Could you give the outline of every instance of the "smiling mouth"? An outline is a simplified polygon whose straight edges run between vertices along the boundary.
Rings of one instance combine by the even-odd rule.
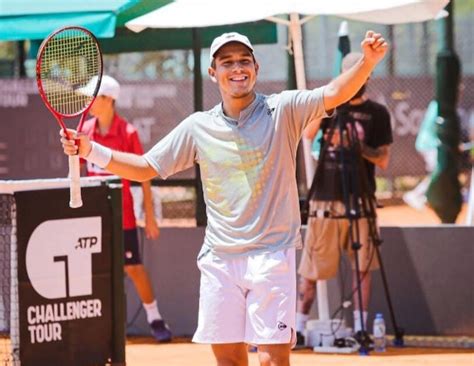
[[[249,78],[246,76],[242,76],[244,75],[240,76],[231,77],[230,80],[235,82],[239,82],[247,80]]]

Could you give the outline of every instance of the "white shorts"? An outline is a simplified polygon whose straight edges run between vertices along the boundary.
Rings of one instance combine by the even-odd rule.
[[[198,259],[198,266],[201,272],[198,326],[193,338],[193,342],[210,344],[237,343],[243,342],[256,345],[263,344],[286,344],[295,342],[296,282],[295,248],[291,248],[271,253],[250,254],[233,258],[223,258],[210,252]]]

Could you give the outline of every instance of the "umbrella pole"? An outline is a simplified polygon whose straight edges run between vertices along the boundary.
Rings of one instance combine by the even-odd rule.
[[[302,34],[301,26],[299,18],[299,14],[291,13],[290,18],[289,30],[292,43],[294,57],[295,63],[296,75],[297,89],[306,89],[306,81],[304,63],[303,47]]]
[[[297,89],[301,90],[306,89],[306,80],[304,64],[303,44],[301,24],[299,14],[295,13],[291,13],[290,16],[289,31],[289,35],[291,38],[295,68]],[[311,157],[311,141],[303,136],[302,140],[306,182],[308,188],[310,187],[315,170],[315,166]]]
[[[289,34],[291,38],[295,67],[297,89],[302,90],[307,89],[304,62],[302,31],[299,14],[295,13],[290,14]],[[319,280],[317,283],[317,290],[318,316],[320,321],[326,322],[330,322],[329,308],[328,301],[327,281]],[[310,187],[312,182],[315,171],[315,165],[311,155],[311,141],[303,136],[302,140],[303,146],[303,151],[305,167],[305,171],[307,186]]]

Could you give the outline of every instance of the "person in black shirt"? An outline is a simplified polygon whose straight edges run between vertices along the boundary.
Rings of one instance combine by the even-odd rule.
[[[375,167],[386,169],[388,165],[392,138],[390,115],[386,107],[367,98],[364,85],[358,93],[343,107],[339,109],[334,117],[314,122],[305,132],[307,138],[314,138],[319,129],[322,129],[321,150],[327,150],[321,154],[316,176],[316,189],[310,201],[310,213],[317,213],[314,217],[309,216],[303,252],[298,271],[300,275],[296,328],[300,344],[304,342],[302,335],[312,305],[316,294],[316,281],[329,279],[336,276],[338,268],[341,252],[345,251],[351,259],[353,271],[353,289],[357,286],[354,257],[354,252],[349,241],[349,220],[345,218],[344,191],[351,193],[352,189],[366,189],[365,193],[375,201]],[[370,272],[379,267],[369,233],[367,219],[362,217],[359,221],[359,231],[361,247],[358,251],[358,256],[360,272],[364,329],[366,328],[371,282]],[[366,178],[359,178],[365,185],[359,183],[359,187],[344,187],[342,167],[347,170],[359,169],[359,166],[354,167],[354,157],[348,154],[360,154],[363,159],[363,169],[352,171],[356,177],[366,173]],[[354,295],[354,334],[361,330],[361,324],[358,298]],[[342,69],[347,70],[363,56],[358,53],[350,53],[343,60]],[[346,136],[357,136],[360,150],[346,147],[351,139]],[[341,161],[341,147],[345,148],[344,165]],[[342,131],[337,125],[343,123]],[[344,134],[341,140],[340,131]]]

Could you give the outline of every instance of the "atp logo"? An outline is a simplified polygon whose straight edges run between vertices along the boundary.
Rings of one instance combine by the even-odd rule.
[[[26,252],[26,267],[28,276],[34,289],[42,296],[49,299],[55,299],[68,297],[92,295],[92,255],[102,251],[102,220],[100,216],[93,217],[65,219],[45,221],[36,227],[29,239]]]

